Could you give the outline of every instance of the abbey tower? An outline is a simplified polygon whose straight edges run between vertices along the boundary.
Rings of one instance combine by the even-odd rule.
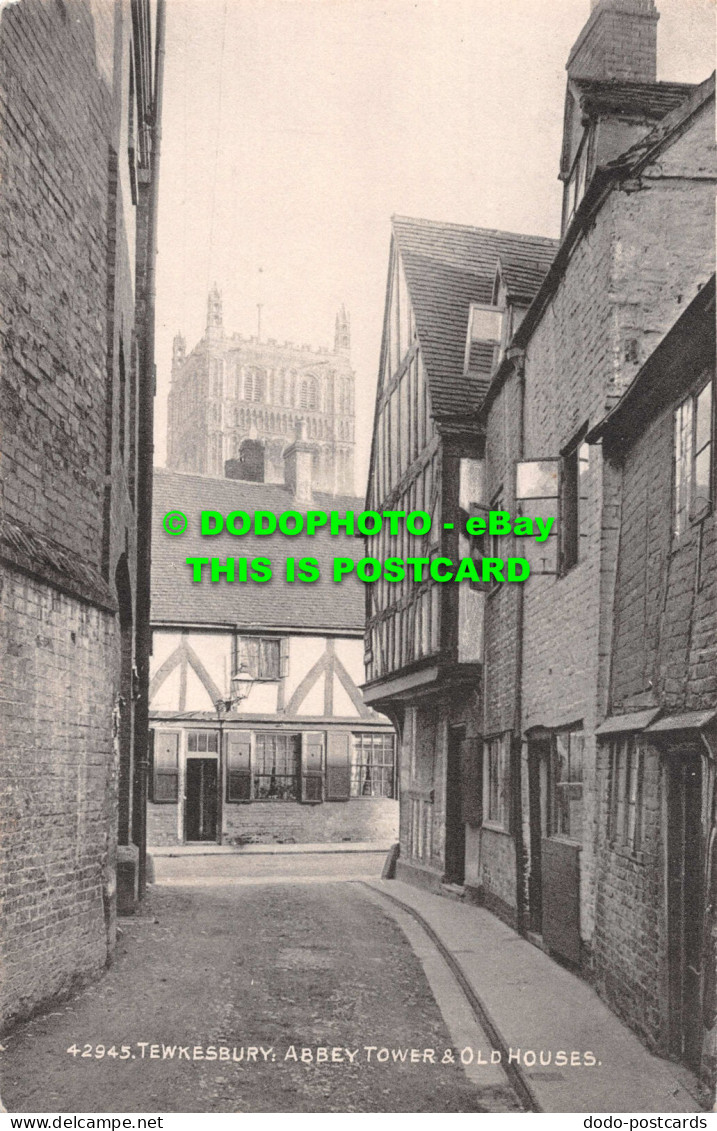
[[[205,335],[189,355],[181,333],[174,338],[171,381],[168,405],[168,467],[177,471],[271,483],[284,483],[283,450],[295,440],[299,424],[303,421],[303,434],[313,447],[313,489],[333,494],[353,495],[355,430],[354,407],[354,375],[350,361],[350,320],[343,306],[336,318],[333,351],[237,334],[228,337],[224,332],[221,294],[215,285],[209,294]]]

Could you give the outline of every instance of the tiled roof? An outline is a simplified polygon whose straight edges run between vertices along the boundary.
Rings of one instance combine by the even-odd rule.
[[[156,624],[238,625],[245,628],[278,629],[287,628],[363,632],[365,586],[351,576],[336,584],[331,579],[332,559],[341,556],[357,560],[365,556],[362,538],[332,537],[320,531],[316,536],[233,536],[225,533],[205,538],[199,533],[200,511],[213,509],[223,515],[240,510],[251,512],[263,510],[277,514],[289,510],[316,510],[359,513],[365,508],[362,498],[316,494],[310,508],[298,503],[285,486],[206,477],[155,468],[154,477],[151,621]],[[273,577],[267,583],[192,582],[192,571],[185,561],[187,557],[247,558],[264,557],[272,561]],[[284,563],[287,558],[314,557],[320,565],[321,580],[308,584],[284,581]],[[161,525],[166,511],[180,510],[190,520],[186,534],[174,537],[166,534]]]
[[[428,376],[433,412],[438,417],[467,413],[476,410],[485,394],[489,372],[463,372],[470,303],[491,303],[498,259],[518,274],[534,275],[530,298],[540,284],[558,247],[558,241],[467,226],[400,217],[393,217],[394,237],[402,260]]]
[[[695,88],[695,84],[664,82],[648,83],[616,80],[574,79],[571,81],[579,92],[582,107],[587,111],[615,113],[635,114],[659,120],[681,103]]]

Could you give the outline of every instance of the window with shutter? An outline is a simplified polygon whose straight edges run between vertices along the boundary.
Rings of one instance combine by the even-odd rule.
[[[283,649],[289,642],[275,637],[268,638],[248,636],[240,636],[235,638],[234,651],[234,675],[241,669],[250,674],[253,679],[270,681],[277,680],[282,677]]]
[[[489,508],[486,504],[478,503],[471,503],[467,512],[461,511],[461,524],[469,539],[470,556],[476,565],[478,573],[482,576],[481,564],[484,557],[490,557],[490,548],[488,534],[472,535],[467,533],[466,523],[470,518],[478,517],[484,520],[487,530],[488,524]],[[479,591],[484,591],[490,588],[490,583],[470,580],[469,584],[471,589]]]
[[[351,777],[350,762],[350,735],[346,732],[336,732],[330,731],[327,736],[326,769],[326,800],[348,800],[350,796],[350,781]]]
[[[251,801],[251,736],[249,731],[227,731],[226,736],[227,763],[226,768],[226,799],[228,803]]]
[[[151,800],[156,804],[167,803],[177,803],[179,788],[179,732],[173,731],[155,731],[153,743],[153,770],[151,778],[152,788]]]
[[[538,543],[531,537],[521,538],[518,543],[520,555],[529,561],[531,575],[545,574],[554,575],[558,570],[558,505],[560,461],[553,459],[521,461],[516,462],[516,504],[520,516],[532,518],[539,517],[546,519],[553,518],[551,533],[544,542]]]
[[[301,754],[302,764],[301,771],[302,783],[301,800],[306,803],[317,803],[323,801],[323,783],[324,775],[323,771],[324,735],[320,732],[308,732],[303,735],[302,750]]]
[[[300,780],[301,735],[260,731],[255,733],[255,745],[252,771],[254,799],[274,801],[291,800],[295,801],[300,799]]]

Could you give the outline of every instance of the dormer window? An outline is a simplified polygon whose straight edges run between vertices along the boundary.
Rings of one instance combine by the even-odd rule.
[[[491,371],[497,361],[503,338],[503,329],[504,311],[493,305],[471,304],[470,308],[464,368],[466,372]]]
[[[588,134],[586,133],[577,152],[569,177],[565,185],[563,233],[567,230],[584,196],[588,181],[588,161],[589,141]]]

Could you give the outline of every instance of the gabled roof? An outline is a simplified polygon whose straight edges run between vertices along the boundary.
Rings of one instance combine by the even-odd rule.
[[[676,107],[683,103],[686,97],[695,90],[697,84],[666,82],[641,82],[612,79],[592,79],[576,78],[569,80],[579,94],[581,107],[588,113],[625,114],[631,116],[639,116],[659,120]]]
[[[362,538],[332,537],[321,531],[312,537],[303,534],[295,537],[222,534],[203,538],[199,532],[200,514],[204,509],[221,512],[265,510],[275,514],[290,510],[315,510],[359,513],[365,509],[362,498],[316,494],[309,508],[298,502],[285,486],[214,478],[157,468],[154,472],[151,608],[152,624],[224,626],[258,630],[287,629],[340,632],[355,636],[364,631],[365,587],[352,576],[336,584],[332,579],[333,557],[349,557],[357,561],[365,556]],[[219,558],[270,558],[273,569],[272,579],[265,583],[194,582],[186,557]],[[286,582],[285,561],[289,558],[314,557],[319,563],[322,578],[314,583]],[[176,537],[165,534],[161,520],[168,511],[180,511],[188,517],[188,532]]]
[[[684,394],[704,365],[714,364],[715,348],[715,276],[714,273],[696,295],[642,366],[625,392],[611,410],[588,435],[589,442],[609,438],[633,440],[642,434],[639,425],[678,397]]]
[[[608,165],[597,168],[581,202],[564,236],[554,260],[527,314],[514,336],[514,344],[521,348],[525,347],[558,285],[575,247],[593,214],[600,209],[606,196],[621,179],[637,175],[657,157],[659,153],[688,127],[691,119],[715,96],[715,72],[704,82],[693,87],[682,102],[641,139]]]
[[[394,239],[402,261],[428,377],[433,412],[438,418],[475,411],[485,394],[490,374],[479,371],[464,373],[465,350],[470,303],[491,303],[498,259],[509,264],[509,269],[533,279],[531,296],[538,288],[559,246],[556,240],[459,225],[395,216],[393,220]]]

